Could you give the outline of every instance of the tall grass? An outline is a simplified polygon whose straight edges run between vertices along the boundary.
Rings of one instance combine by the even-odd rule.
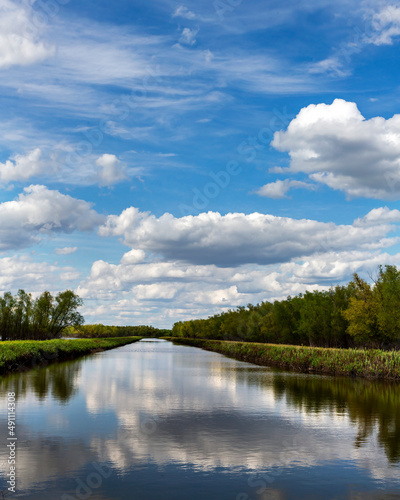
[[[43,341],[35,341],[31,340],[23,341],[5,341],[0,343],[0,374],[27,369],[54,361],[76,358],[83,355],[102,350],[107,350],[138,341],[142,337],[123,337],[125,338],[91,339],[78,339],[68,340],[58,339]]]
[[[278,367],[287,370],[335,375],[356,376],[370,378],[400,380],[400,351],[393,351],[350,349],[321,348],[302,346],[264,344],[194,339],[169,337],[167,338],[175,343],[193,346],[220,353],[239,360],[246,361],[261,365]]]

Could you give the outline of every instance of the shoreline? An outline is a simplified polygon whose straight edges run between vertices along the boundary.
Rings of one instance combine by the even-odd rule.
[[[139,341],[143,337],[122,337],[118,338],[92,339],[55,339],[42,341],[28,340],[4,341],[0,343],[0,376],[8,375],[12,373],[30,370],[37,367],[46,366],[51,363],[61,361],[72,360],[86,355],[108,350]]]
[[[253,363],[257,365],[274,367],[290,371],[313,374],[340,376],[361,377],[371,379],[379,379],[400,381],[400,351],[392,351],[326,348],[303,346],[226,341],[217,340],[164,337],[165,339],[177,344],[195,347],[219,353],[238,360]]]

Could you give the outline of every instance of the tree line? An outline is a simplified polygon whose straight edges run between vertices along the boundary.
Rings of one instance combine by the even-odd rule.
[[[87,325],[82,325],[68,328],[65,333],[66,336],[81,338],[99,338],[122,337],[129,336],[152,337],[166,336],[171,334],[171,330],[164,330],[156,328],[152,326],[141,325],[137,326],[111,326],[100,324],[91,324]]]
[[[83,303],[82,299],[72,291],[68,290],[61,292],[54,296],[48,291],[43,292],[39,297],[33,299],[31,294],[27,293],[23,290],[19,290],[17,294],[13,295],[9,292],[4,293],[3,297],[0,297],[0,332],[1,340],[44,340],[56,338],[60,338],[66,328],[73,325],[77,326],[84,324],[84,318],[77,310]]]
[[[377,276],[372,285],[354,273],[353,278],[347,285],[331,287],[328,291],[314,291],[277,301],[242,307],[215,315],[205,319],[182,321],[175,323],[172,330],[172,336],[183,337],[303,345],[347,348],[351,347],[400,348],[400,272],[394,265],[378,266]]]

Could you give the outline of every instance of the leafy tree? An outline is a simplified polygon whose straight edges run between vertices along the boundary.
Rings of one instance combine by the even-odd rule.
[[[380,265],[378,269],[378,278],[375,284],[374,291],[374,300],[377,313],[377,321],[379,329],[379,337],[382,342],[391,343],[400,341],[400,271],[394,266],[390,265],[386,265],[384,269]]]
[[[6,292],[0,300],[0,320],[1,334],[2,340],[8,340],[12,339],[14,331],[14,319],[15,299],[10,292]]]
[[[343,314],[345,318],[349,323],[347,330],[350,335],[355,340],[357,344],[366,345],[371,345],[376,343],[379,337],[379,333],[376,303],[374,299],[374,293],[372,287],[366,281],[362,279],[355,273],[352,280],[349,285],[353,290],[354,295],[349,299],[349,306]]]
[[[350,299],[353,295],[354,291],[352,286],[339,286],[339,285],[329,291],[332,302],[331,335],[332,343],[333,346],[348,348],[352,345],[352,338],[347,332],[349,324],[343,313],[349,306]]]
[[[50,324],[54,303],[54,299],[50,292],[45,291],[38,297],[34,303],[33,308],[33,336],[37,339],[50,338]]]
[[[84,321],[82,316],[76,309],[82,305],[82,301],[75,293],[70,290],[65,291],[58,294],[55,299],[48,291],[44,292],[33,302],[32,297],[23,290],[19,290],[15,297],[9,292],[5,293],[3,297],[0,297],[0,332],[2,340],[27,339],[35,339],[39,340],[60,337],[62,332],[66,327],[82,325]]]
[[[312,293],[307,291],[304,296],[300,306],[300,313],[299,330],[301,334],[307,337],[310,346],[322,346],[331,347],[331,325],[333,305],[330,295],[326,292],[316,291]]]
[[[52,338],[60,337],[64,329],[70,326],[81,325],[84,323],[84,318],[77,310],[83,303],[81,298],[71,290],[67,290],[58,294],[55,299],[51,312],[51,318],[49,326],[49,331]]]

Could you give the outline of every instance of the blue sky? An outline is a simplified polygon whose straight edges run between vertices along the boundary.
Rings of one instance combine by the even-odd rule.
[[[85,299],[84,313],[87,323],[172,325],[174,321],[205,316],[241,305],[282,298],[308,290],[321,289],[350,280],[355,271],[368,278],[379,264],[400,264],[398,237],[400,184],[400,153],[399,76],[400,8],[391,2],[252,1],[248,0],[119,2],[59,0],[25,1],[0,0],[0,292],[22,288],[35,294],[72,288]]]

